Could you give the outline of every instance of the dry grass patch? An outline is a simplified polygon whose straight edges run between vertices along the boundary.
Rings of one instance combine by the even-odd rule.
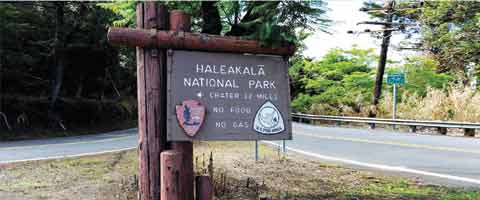
[[[78,158],[28,162],[4,165],[0,167],[0,197],[5,196],[9,198],[0,198],[1,199],[10,199],[14,200],[27,199],[107,199],[133,199],[122,191],[129,190],[130,185],[134,184],[131,177],[137,172],[137,162],[136,151],[127,151],[123,152]]]
[[[254,142],[200,142],[195,145],[196,156],[208,157],[209,152],[213,152],[214,168],[214,174],[218,199],[258,199],[262,197],[269,199],[294,199],[298,200],[317,199],[405,199],[447,199],[448,195],[455,194],[456,199],[480,199],[480,191],[465,191],[461,189],[451,189],[444,187],[430,186],[424,185],[416,180],[386,176],[374,172],[360,171],[332,165],[326,165],[320,162],[308,159],[298,154],[294,154],[283,157],[279,150],[264,145],[260,145],[261,160],[256,163],[253,159]],[[461,195],[471,195],[472,198],[462,198]],[[222,177],[224,173],[229,178],[225,181]]]

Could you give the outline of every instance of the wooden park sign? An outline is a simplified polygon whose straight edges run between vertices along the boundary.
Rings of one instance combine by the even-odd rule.
[[[168,73],[167,128],[167,137],[169,141],[200,140],[278,140],[291,139],[289,82],[287,72],[287,61],[281,56],[201,52],[197,51],[169,50],[167,58]]]
[[[180,11],[169,11],[162,3],[149,1],[137,4],[137,28],[110,28],[107,35],[110,44],[131,46],[137,48],[138,125],[139,133],[139,199],[144,200],[193,200],[193,149],[192,140],[268,140],[291,139],[291,125],[289,105],[290,101],[286,59],[294,53],[295,46],[283,46],[278,48],[264,47],[259,42],[235,37],[190,33],[190,15]],[[202,183],[197,189],[197,200],[211,199],[211,185],[207,184],[210,177],[201,177]]]

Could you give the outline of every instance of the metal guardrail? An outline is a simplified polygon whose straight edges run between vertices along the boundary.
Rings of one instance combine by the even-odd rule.
[[[375,128],[375,124],[398,125],[405,126],[409,127],[410,132],[416,132],[417,127],[431,127],[436,128],[440,134],[447,135],[447,128],[455,128],[464,129],[466,136],[475,137],[475,129],[480,129],[480,123],[462,122],[447,121],[429,120],[420,120],[398,119],[372,118],[364,117],[353,117],[341,116],[319,115],[314,115],[298,113],[292,113],[292,117],[297,119],[301,122],[305,119],[309,120],[336,121],[338,126],[343,122],[348,122],[365,123],[369,124],[371,129]]]

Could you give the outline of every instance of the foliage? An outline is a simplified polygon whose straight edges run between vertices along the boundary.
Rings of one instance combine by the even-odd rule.
[[[136,25],[136,6],[138,2],[129,0],[125,0],[123,1],[107,2],[97,3],[97,7],[98,6],[107,10],[109,10],[116,14],[115,18],[112,21],[112,25],[118,27],[135,27]]]
[[[447,73],[437,73],[438,61],[428,56],[417,56],[409,58],[403,66],[387,69],[387,73],[396,72],[400,72],[405,73],[406,79],[405,85],[400,87],[400,92],[406,91],[417,94],[421,97],[425,97],[428,88],[432,88],[439,89],[445,88],[454,80],[453,76]],[[388,86],[389,91],[391,90],[391,86]]]
[[[245,1],[219,1],[212,7],[208,7],[208,9],[216,9],[220,16],[221,23],[217,24],[220,28],[222,34],[236,36],[241,36],[249,39],[260,40],[264,45],[273,46],[278,46],[286,42],[293,43],[297,43],[303,38],[301,34],[306,31],[312,31],[316,29],[327,31],[330,21],[324,17],[326,12],[325,3],[322,1],[267,1],[263,2]],[[126,26],[133,27],[135,24],[135,1],[115,1],[106,3],[97,3],[103,8],[113,11],[117,15],[112,24],[116,26]],[[203,32],[201,24],[208,23],[202,19],[202,15],[212,10],[202,10],[202,2],[192,1],[166,1],[165,3],[170,10],[182,10],[192,15],[192,31]]]
[[[0,4],[1,34],[0,40],[2,47],[2,66],[7,75],[3,76],[5,87],[1,93],[16,94],[22,94],[34,96],[50,96],[50,84],[54,73],[53,66],[55,65],[54,56],[56,15],[54,2],[12,2]],[[100,95],[102,89],[109,85],[103,81],[108,70],[108,76],[114,79],[119,78],[121,69],[117,67],[117,51],[108,44],[106,38],[106,29],[112,16],[111,12],[100,8],[91,3],[83,2],[67,2],[64,7],[64,25],[62,30],[65,35],[65,47],[59,50],[65,57],[65,64],[64,87],[60,96],[75,96],[78,91],[82,89],[80,96]]]
[[[20,105],[9,105],[5,99],[0,100],[0,110],[5,111],[8,118],[14,122],[21,117],[28,120],[37,127],[45,127],[49,122],[42,124],[32,122],[38,119],[42,122],[52,119],[51,110],[63,114],[67,109],[64,105],[83,106],[78,102],[85,101],[90,101],[95,104],[101,101],[135,94],[135,75],[126,63],[118,63],[118,50],[108,44],[106,36],[107,28],[115,16],[111,11],[98,7],[96,3],[88,2],[6,2],[0,4],[0,38],[1,54],[0,93],[3,98],[13,99],[15,103],[28,98],[30,105],[38,105],[38,107],[24,107]],[[69,116],[59,116],[56,120],[69,120],[64,123],[72,126],[72,116],[81,116],[76,113],[68,113]],[[58,102],[58,108],[54,108],[47,102]],[[15,122],[13,127],[19,127]]]
[[[289,71],[294,88],[298,94],[292,102],[292,106],[295,111],[303,112],[309,110],[312,105],[317,104],[328,104],[335,107],[343,105],[348,105],[357,109],[366,101],[371,98],[370,90],[373,86],[372,68],[371,67],[376,58],[372,49],[366,50],[355,48],[349,50],[345,50],[337,48],[330,50],[320,61],[298,60],[293,63]]]
[[[289,70],[289,74],[292,80],[293,97],[292,107],[295,112],[304,112],[318,114],[347,115],[361,115],[366,116],[370,105],[369,103],[373,96],[371,92],[374,85],[374,76],[373,67],[377,58],[372,49],[365,50],[354,47],[348,50],[335,48],[330,50],[321,60],[315,61],[303,59],[296,59]],[[454,80],[452,75],[444,73],[437,73],[438,62],[430,57],[426,56],[419,56],[408,59],[403,65],[395,67],[387,68],[387,73],[394,72],[402,72],[406,74],[406,85],[399,87],[399,100],[405,108],[414,108],[419,109],[415,103],[431,98],[432,91],[439,91],[446,95],[450,92],[455,91],[448,87]],[[392,96],[391,95],[391,85],[384,84],[383,89],[387,91],[380,105],[380,115],[386,116],[390,114]]]
[[[248,2],[242,11],[251,11],[251,15],[259,16],[251,20],[241,20],[239,26],[249,31],[245,31],[247,38],[262,41],[264,44],[269,45],[278,46],[283,42],[295,43],[299,39],[297,35],[297,29],[306,30],[314,30],[314,28],[325,31],[328,26],[329,20],[322,18],[326,11],[324,7],[324,3],[320,1],[316,2],[304,1],[272,1],[263,3],[253,2]]]
[[[442,120],[444,120],[479,122],[480,116],[480,94],[472,88],[463,86],[464,85],[451,85],[445,88],[438,89],[429,87],[426,89],[426,93],[423,97],[409,91],[405,91],[400,94],[402,99],[397,106],[397,115],[399,118],[410,119]],[[384,117],[391,117],[392,100],[392,96],[391,92],[386,92],[385,96],[380,105],[380,114]]]
[[[480,2],[472,1],[441,1],[437,2],[429,2],[424,5],[421,12],[419,11],[405,13],[410,17],[418,21],[422,24],[422,34],[423,38],[422,42],[429,51],[434,54],[439,63],[439,71],[451,71],[463,74],[467,65],[474,62],[477,67],[480,63],[480,32]]]
[[[403,24],[399,27],[406,35],[415,48],[422,49],[434,56],[434,59],[438,61],[437,72],[450,72],[458,76],[455,77],[465,84],[477,77],[478,79],[480,72],[480,2],[476,1],[422,1],[418,2],[404,1],[400,1],[396,6],[396,11],[394,16],[395,22]],[[377,8],[381,6],[372,1],[368,1],[365,5],[366,8]],[[382,12],[368,12],[372,17],[382,17]],[[469,76],[468,72],[468,68],[473,68],[474,74]],[[412,40],[411,36],[419,37],[418,41]]]

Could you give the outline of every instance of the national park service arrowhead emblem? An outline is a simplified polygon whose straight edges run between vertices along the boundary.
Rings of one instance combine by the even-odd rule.
[[[176,114],[179,125],[183,128],[184,131],[188,136],[193,137],[200,129],[203,123],[205,116],[206,111],[205,106],[204,106],[199,102],[195,100],[184,100],[181,105],[176,105]]]
[[[257,111],[257,112],[255,116],[254,123],[253,127],[255,131],[263,134],[270,135],[276,134],[281,132],[285,130],[284,120],[283,119],[281,114],[275,105],[269,101],[266,101]]]

